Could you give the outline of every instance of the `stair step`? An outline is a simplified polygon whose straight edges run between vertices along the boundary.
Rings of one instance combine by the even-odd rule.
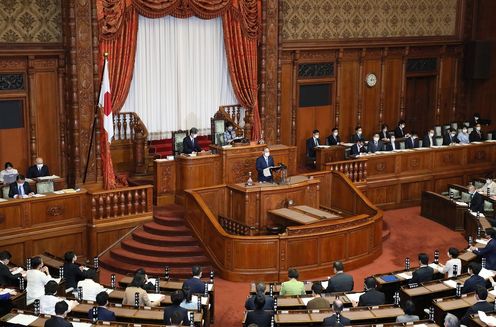
[[[160,257],[152,256],[131,252],[119,247],[116,248],[112,249],[111,248],[110,253],[111,257],[123,262],[130,263],[143,266],[144,267],[163,267],[167,266],[172,267],[188,267],[191,269],[192,266],[200,264],[200,265],[205,264],[206,266],[209,262],[209,259],[202,255],[196,256],[174,257]]]
[[[130,238],[122,240],[121,247],[131,252],[148,255],[165,256],[194,256],[203,255],[203,249],[199,246],[195,245],[187,246],[163,246],[146,244],[142,243]]]
[[[180,217],[172,217],[174,216],[168,217],[161,217],[155,216],[154,218],[154,222],[160,225],[169,226],[185,226],[186,223],[185,222],[184,218]]]
[[[162,223],[153,222],[149,222],[149,223],[144,224],[143,229],[147,232],[158,235],[170,235],[174,236],[179,235],[186,235],[190,236],[191,232],[186,226],[182,225],[166,225]]]
[[[169,235],[158,235],[149,233],[143,230],[138,230],[132,233],[133,239],[139,242],[152,245],[165,246],[186,246],[197,245],[198,241],[194,237],[187,235],[177,235],[173,236]]]

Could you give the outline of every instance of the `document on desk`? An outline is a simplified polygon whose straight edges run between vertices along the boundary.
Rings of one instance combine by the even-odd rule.
[[[326,281],[322,281],[321,284],[325,290],[327,288],[329,283],[327,279]]]
[[[360,296],[364,294],[364,292],[359,292],[357,293],[347,293],[345,294],[349,301],[358,303],[359,301]]]
[[[89,327],[94,326],[90,323],[82,322],[79,322],[71,321],[73,327]]]
[[[7,200],[7,199],[0,198],[0,202],[8,201]]]
[[[24,272],[24,269],[20,267],[17,267],[17,269],[13,270],[11,273],[14,275]]]
[[[153,302],[160,301],[162,299],[163,295],[161,294],[153,294],[149,293],[148,296],[150,301]]]
[[[1,292],[0,290],[0,295],[2,295],[16,291],[14,289],[4,288]]]
[[[42,197],[46,196],[46,194],[34,194],[33,197]]]
[[[31,325],[34,321],[38,319],[38,317],[33,315],[19,314],[16,315],[16,316],[9,320],[8,321],[9,323],[14,324],[18,324],[23,326],[27,326]]]
[[[412,272],[402,272],[404,273],[400,273],[395,276],[397,276],[406,280],[411,279],[412,279]]]
[[[489,241],[490,240],[482,239],[476,239],[475,242],[478,243],[485,245],[487,245]]]
[[[478,275],[486,280],[490,278],[488,277],[494,277],[495,273],[494,271],[489,270],[485,268],[482,268],[479,273]]]
[[[481,321],[487,325],[490,326],[495,326],[496,324],[496,317],[492,316],[488,316],[485,312],[481,311],[478,311],[478,315]]]
[[[443,281],[443,284],[451,288],[456,288],[457,284],[457,281],[455,280],[447,280]]]
[[[469,205],[467,203],[459,201],[454,202],[457,204],[455,205],[467,207]]]
[[[442,267],[437,264],[433,263],[432,263],[428,265],[430,267],[437,271],[441,271],[442,269]]]
[[[208,300],[208,297],[201,297],[201,303],[202,305],[206,305]],[[198,299],[198,296],[194,295],[192,295],[192,303],[197,303]]]

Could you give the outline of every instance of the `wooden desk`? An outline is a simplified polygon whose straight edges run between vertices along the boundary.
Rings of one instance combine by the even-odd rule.
[[[322,146],[315,148],[316,160],[316,166],[317,170],[323,170],[325,163],[345,160],[345,147],[340,145],[336,146]]]
[[[291,222],[302,225],[315,223],[320,221],[320,219],[288,208],[278,208],[280,209],[269,210],[268,212],[275,218],[279,218],[279,220],[288,221],[283,223],[283,225],[288,226],[288,222],[290,226]]]
[[[477,314],[472,316],[469,326],[472,327],[488,327],[489,325],[485,324],[487,323],[482,322],[478,315]],[[494,313],[485,313],[489,316],[495,316],[496,314],[496,313],[492,312]]]
[[[476,303],[475,293],[471,293],[469,294],[463,294],[460,298],[454,297],[449,297],[441,298],[433,300],[434,308],[434,320],[438,323],[442,323],[447,313],[451,313],[459,317],[463,316],[469,307],[470,307]],[[492,294],[488,294],[487,302],[494,303],[495,299]]]
[[[463,206],[456,204],[456,202],[445,196],[440,194],[428,191],[422,192],[421,207],[421,216],[428,218],[453,230],[458,231],[464,231],[465,223],[464,224],[465,211],[467,211],[467,206]]]

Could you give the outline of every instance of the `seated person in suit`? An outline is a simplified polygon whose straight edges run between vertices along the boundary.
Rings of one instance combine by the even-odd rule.
[[[261,295],[265,297],[265,304],[263,309],[266,310],[272,310],[274,307],[274,300],[272,296],[268,295],[265,294],[266,290],[266,287],[264,283],[260,282],[256,284],[256,294],[248,298],[245,303],[245,309],[248,310],[254,310],[255,308],[255,303],[254,303],[256,295],[258,295]]]
[[[481,131],[481,126],[480,124],[476,124],[474,128],[470,134],[469,135],[469,141],[472,142],[478,142],[485,141],[485,138]]]
[[[167,325],[171,325],[171,319],[173,315],[175,312],[179,312],[181,316],[181,320],[183,325],[189,325],[190,323],[188,316],[188,311],[180,306],[184,298],[183,295],[182,291],[178,291],[180,290],[174,292],[171,296],[172,305],[168,306],[165,307],[164,312],[164,324]]]
[[[419,316],[418,315],[414,315],[415,311],[415,307],[414,303],[410,300],[407,300],[404,305],[404,310],[405,314],[401,315],[396,318],[396,323],[403,323],[414,322],[420,320]]]
[[[433,268],[428,266],[429,262],[429,258],[427,254],[425,253],[420,253],[418,256],[420,267],[412,273],[412,278],[409,282],[409,284],[412,284],[417,283],[417,284],[425,282],[430,281],[432,280],[434,271]]]
[[[148,296],[148,293],[143,289],[145,281],[144,275],[139,274],[134,276],[130,284],[126,287],[122,303],[124,305],[135,305],[135,294],[139,292],[139,306],[160,306],[161,299],[154,302],[151,301]],[[183,300],[181,299],[179,303]]]
[[[87,278],[87,273],[84,266],[79,266],[81,265],[76,264],[77,258],[76,254],[72,251],[69,251],[64,254],[64,263],[63,270],[66,289],[73,288],[75,293],[77,291],[77,287],[79,282]]]
[[[307,303],[307,309],[310,310],[315,310],[326,309],[330,308],[330,304],[329,301],[322,297],[322,294],[324,290],[324,288],[320,282],[314,282],[312,285],[312,290],[314,297],[314,298]]]
[[[65,320],[69,307],[67,303],[64,301],[60,301],[55,304],[55,316],[51,316],[48,320],[45,321],[44,327],[73,327],[72,323],[69,322]]]
[[[41,157],[39,157],[35,159],[35,165],[32,166],[28,168],[27,177],[28,178],[35,178],[47,176],[50,176],[48,166],[44,165],[43,160]]]
[[[327,293],[340,292],[352,292],[354,285],[353,277],[351,275],[344,273],[344,264],[340,261],[335,261],[333,265],[333,269],[335,275],[329,279],[328,285],[326,291]]]
[[[471,184],[466,188],[468,188],[468,192],[470,196],[469,207],[469,209],[473,212],[483,212],[484,210],[484,200],[481,194],[477,192],[476,193],[475,186]]]
[[[451,313],[447,313],[444,319],[444,327],[460,327],[460,323],[457,317]]]
[[[97,309],[97,320],[102,321],[116,321],[116,318],[115,313],[107,309],[109,294],[105,291],[101,291],[103,292],[98,293],[96,297]],[[92,320],[93,318],[93,308],[88,311],[88,319]]]
[[[455,276],[454,272],[455,268],[454,268],[456,265],[456,276],[459,276],[461,273],[462,264],[460,259],[458,258],[459,252],[458,248],[450,247],[448,251],[448,257],[450,258],[446,263],[445,265],[439,264],[439,266],[443,268],[439,270],[439,272],[444,274],[448,273],[448,278],[454,277]]]
[[[27,198],[33,196],[34,194],[28,182],[26,182],[24,175],[19,174],[21,175],[17,175],[15,183],[10,184],[9,191],[9,198]]]
[[[400,149],[400,147],[398,143],[396,141],[396,137],[393,135],[391,135],[390,138],[390,142],[386,144],[385,149],[386,147],[386,151],[395,151]]]
[[[363,141],[357,140],[357,142],[351,147],[350,152],[350,156],[358,156],[361,154],[366,152]]]
[[[69,301],[62,298],[56,296],[59,286],[57,282],[53,280],[51,280],[44,286],[45,294],[40,297],[40,313],[43,314],[55,315],[55,304],[61,301],[65,301],[68,305],[68,312],[72,310],[76,306],[79,304],[77,301]]]
[[[379,134],[376,133],[375,135],[374,133],[373,140],[368,142],[368,153],[374,153],[378,151],[382,151],[383,149],[383,144],[381,140],[380,139]]]
[[[394,132],[395,137],[398,138],[402,138],[407,137],[407,136],[405,132],[405,128],[406,124],[404,120],[400,120],[398,123],[398,125]]]
[[[202,268],[199,266],[193,266],[192,269],[192,277],[184,281],[183,285],[187,285],[190,289],[193,294],[204,294],[205,290],[205,283],[201,280],[202,274]]]
[[[331,132],[331,136],[330,134],[327,139],[327,144],[331,146],[341,144],[341,139],[340,141],[339,133],[337,128],[333,128]]]
[[[434,129],[429,129],[427,133],[423,139],[422,147],[431,147],[436,145],[434,137]]]
[[[462,290],[463,295],[464,294],[474,292],[478,286],[484,288],[486,287],[486,282],[483,277],[479,276],[479,273],[481,269],[481,265],[479,263],[475,262],[470,262],[468,266],[468,274],[471,276],[464,282]]]
[[[202,150],[198,143],[196,139],[198,134],[198,129],[194,127],[190,129],[189,134],[183,140],[183,149],[182,153],[187,154],[191,154],[194,152],[201,152]]]
[[[16,267],[10,269],[8,265],[12,256],[11,256],[10,252],[6,251],[2,251],[0,254],[0,285],[5,286],[11,286],[18,287],[19,283],[19,278],[26,274],[24,271],[15,274],[11,273],[19,268]]]
[[[236,137],[236,131],[235,131],[233,126],[231,123],[227,123],[226,125],[226,129],[224,133],[224,140],[225,144],[230,144]]]
[[[351,143],[356,143],[358,140],[362,142],[363,144],[366,141],[363,135],[363,131],[361,126],[357,126],[355,129],[355,134],[352,135],[351,139]]]
[[[89,301],[96,301],[96,296],[105,290],[105,287],[95,281],[97,276],[95,269],[89,269],[85,271],[84,270],[85,278],[77,283],[77,288],[82,288],[82,299]]]
[[[486,300],[488,295],[488,290],[484,287],[477,287],[475,290],[475,295],[476,303],[469,308],[461,319],[461,324],[469,326],[471,320],[470,315],[479,313],[478,311],[488,312],[492,312],[494,309],[494,305],[487,302]]]
[[[388,125],[386,124],[382,124],[381,127],[381,131],[379,133],[379,137],[382,142],[389,142],[390,138],[390,137],[388,129]]]
[[[372,277],[367,277],[365,281],[365,293],[360,296],[358,306],[372,306],[381,305],[385,304],[385,294],[381,292],[376,290],[376,280]]]
[[[306,142],[306,154],[308,159],[316,161],[315,160],[316,156],[315,151],[315,147],[321,145],[319,136],[320,136],[319,130],[315,129],[312,133],[312,137],[307,139]]]
[[[496,182],[488,176],[487,178],[486,176],[486,183],[480,188],[476,191],[482,194],[487,195],[489,190],[489,195],[491,196],[496,194]]]
[[[272,174],[269,176],[265,176],[264,173],[264,169],[275,166],[273,158],[270,155],[270,150],[267,146],[264,149],[263,155],[257,158],[256,163],[256,167],[258,175],[258,181],[261,182],[273,182],[273,179]]]
[[[405,139],[405,148],[408,149],[418,148],[419,146],[419,142],[417,133],[413,132]]]
[[[272,311],[264,311],[265,301],[265,297],[258,293],[255,297],[254,302],[255,306],[255,310],[248,312],[246,318],[245,325],[248,326],[251,324],[254,324],[259,327],[271,327],[271,320],[273,315]]]
[[[466,126],[463,126],[463,127],[459,133],[457,134],[457,138],[460,144],[469,144],[470,142],[469,137],[468,130]]]
[[[297,270],[291,267],[288,271],[288,275],[289,281],[283,282],[282,285],[280,292],[280,296],[287,296],[304,295],[306,294],[304,284],[303,282],[297,280],[299,276],[299,274]]]
[[[329,317],[325,318],[323,322],[323,326],[337,326],[339,323],[339,326],[347,326],[351,325],[351,321],[347,318],[342,316],[341,313],[343,310],[344,306],[341,300],[337,299],[333,302],[332,306],[334,313],[334,314]]]
[[[455,144],[459,143],[459,142],[456,136],[456,131],[454,128],[450,128],[444,135],[443,140],[443,146]]]
[[[490,236],[491,238],[484,248],[471,247],[468,249],[478,256],[486,258],[486,268],[490,270],[496,270],[496,230],[491,228],[486,231],[486,235]]]
[[[12,163],[10,162],[6,162],[4,166],[4,170],[0,171],[0,183],[3,183],[4,181],[4,176],[7,175],[17,175],[18,173],[17,169],[14,168]]]

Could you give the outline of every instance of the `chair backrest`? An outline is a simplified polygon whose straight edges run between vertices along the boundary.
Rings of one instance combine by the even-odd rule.
[[[468,121],[466,121],[462,124],[465,125],[467,127],[471,126],[470,125],[470,122]]]
[[[450,127],[456,130],[458,130],[458,122],[452,122],[450,126],[452,126]]]
[[[436,137],[434,141],[436,146],[441,146],[443,142],[443,138],[441,137]]]
[[[443,129],[442,127],[443,131],[442,130],[443,134],[447,132],[451,127],[451,124],[447,124],[443,125]]]
[[[467,130],[468,134],[469,134],[473,131],[473,127],[468,127]]]
[[[484,201],[484,212],[490,212],[494,211],[493,206],[493,202],[485,200]]]
[[[460,198],[460,192],[461,194],[460,190],[459,190],[455,188],[451,188],[450,186],[449,190],[449,194],[451,194],[453,198],[457,199]]]
[[[467,192],[462,192],[461,195],[461,200],[462,202],[466,202],[466,203],[470,202],[470,194]]]
[[[423,147],[423,140],[419,139],[418,142],[420,148]]]
[[[3,186],[2,189],[2,197],[6,199],[8,199],[9,191],[10,187],[7,185],[8,186]]]
[[[212,140],[215,145],[223,145],[224,143],[224,134],[226,122],[226,120],[221,118],[217,118],[214,116],[211,120],[211,132]]]
[[[172,132],[172,147],[173,153],[174,155],[178,155],[182,153],[183,149],[183,140],[187,135],[188,137],[188,131],[184,130],[178,130],[180,131],[176,131]]]
[[[37,193],[40,194],[46,193],[50,193],[54,192],[54,184],[52,180],[48,180],[44,181],[38,182],[36,184]]]
[[[435,135],[436,136],[442,136],[442,126],[438,126],[440,125],[434,127]]]
[[[405,141],[400,141],[399,144],[400,149],[405,149],[406,148],[405,143]]]
[[[486,134],[487,136],[487,140],[493,140],[493,134],[494,133],[490,132]]]
[[[484,186],[485,185],[485,181],[481,181],[476,179],[476,180],[473,181],[475,188],[478,189]]]

